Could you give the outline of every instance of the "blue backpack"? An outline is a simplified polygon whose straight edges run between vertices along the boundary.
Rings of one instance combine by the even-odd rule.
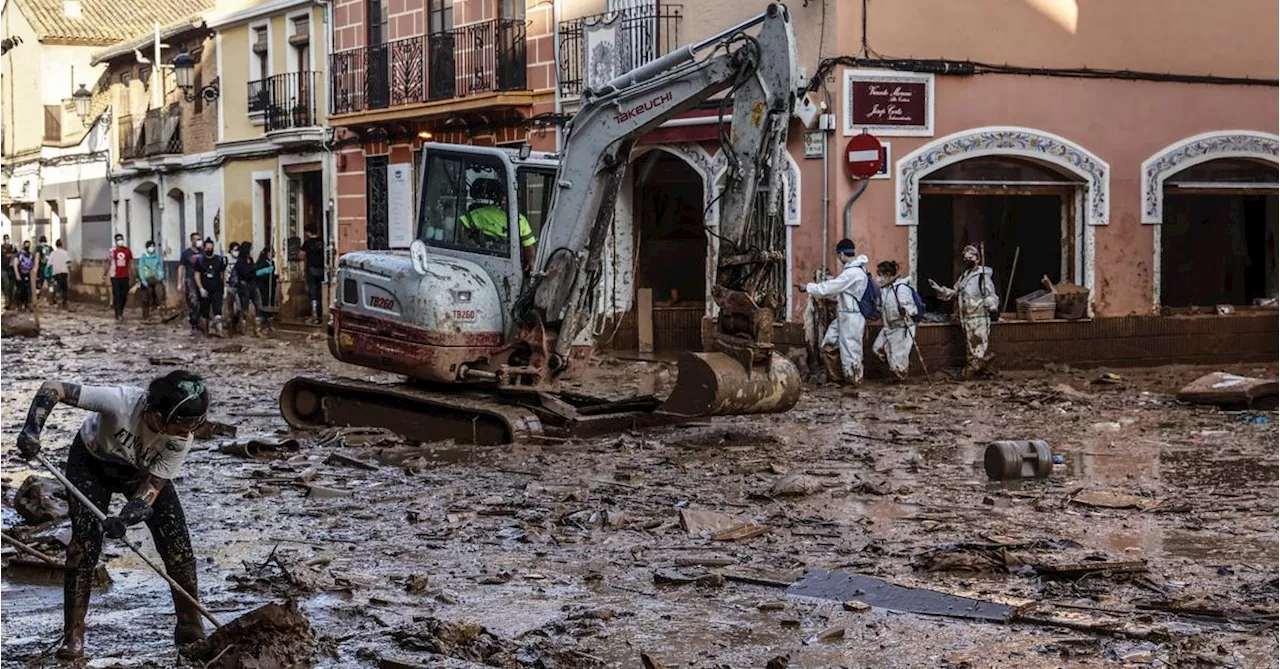
[[[926,308],[922,297],[914,287],[907,285],[911,292],[913,302],[915,306],[916,312],[912,317],[912,320],[917,323],[921,322],[924,318]]]
[[[881,318],[880,292],[871,274],[864,269],[867,279],[863,294],[858,301],[859,310],[866,320],[875,320]]]

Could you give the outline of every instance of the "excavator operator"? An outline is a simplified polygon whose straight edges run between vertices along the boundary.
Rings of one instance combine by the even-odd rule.
[[[500,180],[486,177],[474,180],[469,188],[474,208],[460,218],[463,229],[478,242],[500,241],[505,243],[509,235],[506,201],[506,193]],[[522,267],[526,272],[531,270],[536,257],[536,238],[527,219],[524,214],[519,214],[519,227]],[[490,203],[477,206],[477,200]]]

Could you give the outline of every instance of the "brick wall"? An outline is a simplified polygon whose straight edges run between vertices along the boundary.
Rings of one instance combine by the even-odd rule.
[[[344,147],[338,154],[337,162],[338,166],[336,208],[337,228],[338,234],[337,247],[339,254],[366,248],[367,244],[366,227],[365,176],[364,148],[358,144]]]
[[[175,90],[170,95],[170,100],[181,104],[182,112],[181,130],[185,154],[212,152],[217,140],[217,103],[203,101],[186,103],[180,91]],[[218,77],[215,39],[211,36],[200,41],[202,48],[193,77],[193,95],[198,97],[200,89]],[[170,70],[168,85],[176,86]],[[190,40],[187,47],[193,51],[196,40]],[[220,82],[221,85],[235,85],[229,82]]]
[[[551,89],[555,86],[555,69],[557,65],[555,58],[555,36],[552,5],[548,3],[531,4],[526,8],[528,57],[527,73],[529,89],[535,91]]]
[[[364,0],[334,0],[334,20],[333,31],[335,51],[343,51],[363,46],[365,41],[364,20],[365,7]]]

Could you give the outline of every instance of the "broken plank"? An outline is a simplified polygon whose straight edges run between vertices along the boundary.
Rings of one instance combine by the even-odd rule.
[[[862,601],[874,607],[909,613],[1001,622],[1010,621],[1016,608],[1009,605],[973,599],[925,589],[902,586],[874,577],[817,568],[809,570],[802,579],[788,588],[788,596],[806,597],[843,602],[853,600]]]
[[[731,528],[718,532],[712,536],[712,541],[743,541],[753,539],[769,532],[769,528],[751,523],[743,523]]]
[[[379,467],[350,456],[344,455],[335,451],[328,456],[323,463],[327,464],[351,467],[368,471],[376,471]]]
[[[1133,561],[1107,561],[1085,562],[1057,565],[1034,565],[1034,571],[1043,576],[1052,576],[1068,578],[1099,572],[1114,573],[1140,572],[1146,570],[1146,563],[1143,559]]]
[[[699,536],[705,534],[713,533],[729,529],[737,525],[740,522],[730,515],[717,512],[682,509],[678,513],[681,528],[691,536]]]

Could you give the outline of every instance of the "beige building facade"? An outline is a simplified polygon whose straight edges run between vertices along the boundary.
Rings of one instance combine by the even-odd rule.
[[[329,107],[327,5],[295,0],[270,0],[261,3],[223,4],[209,14],[208,24],[216,33],[220,75],[227,83],[217,101],[218,115],[216,150],[221,159],[224,200],[223,223],[227,240],[252,243],[255,249],[274,248],[279,263],[281,314],[288,319],[302,318],[308,311],[302,266],[296,255],[309,230],[332,247],[332,153],[326,150]]]

